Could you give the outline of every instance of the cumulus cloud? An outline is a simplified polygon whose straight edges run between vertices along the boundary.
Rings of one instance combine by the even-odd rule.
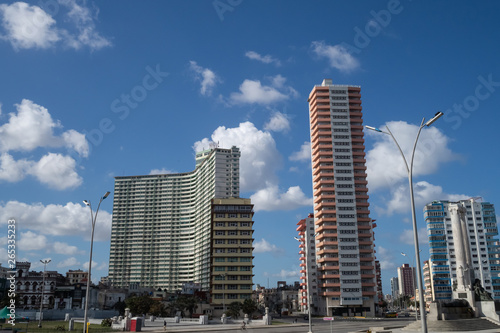
[[[274,255],[282,255],[285,253],[284,249],[278,247],[274,244],[269,243],[268,241],[263,238],[259,241],[257,241],[253,243],[254,249],[253,253],[265,253],[269,252],[273,254]]]
[[[457,201],[469,198],[471,197],[471,195],[461,194],[449,194],[444,192],[441,186],[434,185],[424,181],[414,183],[413,188],[415,204],[416,207],[423,207],[434,200],[442,200]],[[387,203],[387,207],[384,209],[380,209],[377,211],[381,214],[391,215],[395,213],[402,213],[410,211],[409,190],[408,185],[402,184],[391,190],[391,198]]]
[[[242,191],[251,191],[265,187],[265,183],[277,183],[275,172],[282,166],[282,159],[272,135],[268,132],[257,129],[253,123],[249,122],[239,123],[237,128],[227,128],[223,126],[218,127],[212,134],[210,139],[206,138],[194,143],[194,150],[198,152],[208,148],[211,142],[219,142],[221,146],[235,146],[239,147],[241,151],[240,168],[240,184]]]
[[[15,160],[9,151],[31,152],[38,148],[66,148],[84,157],[88,157],[89,151],[89,146],[84,134],[71,129],[58,135],[53,132],[62,128],[60,122],[53,119],[47,109],[24,98],[21,103],[16,105],[16,112],[9,113],[9,120],[0,126],[0,180],[15,182],[23,180],[28,175],[33,176],[41,182],[55,189],[62,190],[79,186],[82,180],[75,170],[76,162],[72,157],[56,153],[47,153],[37,161],[24,159]]]
[[[65,205],[58,205],[52,204],[45,206],[40,203],[29,204],[16,201],[8,201],[10,202],[0,204],[0,221],[6,221],[14,215],[17,221],[22,222],[24,228],[34,231],[40,236],[48,235],[55,236],[66,236],[77,235],[82,236],[86,239],[90,239],[91,231],[90,215],[88,207],[78,204],[69,202]],[[106,241],[110,239],[111,221],[111,214],[101,208],[96,222],[95,231],[95,241]],[[63,242],[58,245],[63,245]]]
[[[301,146],[300,150],[291,154],[289,158],[289,160],[294,161],[310,161],[311,159],[311,145],[310,141],[305,141]]]
[[[74,257],[70,257],[58,263],[57,266],[59,268],[63,268],[67,267],[76,266],[80,265],[80,262]]]
[[[256,211],[262,210],[266,211],[281,210],[293,210],[302,206],[313,206],[312,198],[307,198],[299,186],[295,186],[289,187],[287,191],[281,194],[277,185],[271,185],[258,191],[250,197],[255,206],[254,205]]]
[[[264,129],[268,131],[283,132],[288,132],[290,129],[290,123],[287,115],[280,112],[277,112],[273,113],[269,121],[264,125]]]
[[[54,135],[54,130],[62,127],[59,121],[53,120],[47,109],[27,99],[23,99],[21,103],[16,105],[16,112],[9,113],[9,120],[0,126],[0,151],[31,151],[40,147],[64,147],[73,149],[84,157],[88,157],[89,147],[84,135],[74,130],[70,130],[63,133],[60,136]]]
[[[211,70],[207,68],[200,67],[195,61],[190,61],[190,69],[195,75],[195,79],[201,82],[201,86],[200,91],[201,95],[210,96],[214,87],[220,80],[216,74]]]
[[[21,232],[18,242],[19,249],[21,249],[24,251],[38,251],[46,248],[47,244],[48,244],[46,236],[30,231],[25,232]]]
[[[258,53],[254,51],[247,51],[244,55],[250,59],[259,61],[263,63],[268,64],[274,63],[276,66],[280,66],[281,65],[281,61],[280,63],[279,59],[275,58],[270,55],[267,55],[263,56]]]
[[[312,204],[312,199],[306,198],[299,186],[290,187],[286,192],[280,194],[276,173],[282,166],[282,157],[277,148],[273,137],[269,132],[259,130],[250,122],[245,122],[234,128],[228,128],[221,126],[214,131],[210,139],[206,138],[196,142],[193,147],[196,152],[204,150],[210,147],[214,142],[218,142],[222,146],[235,146],[239,147],[241,151],[240,166],[240,186],[242,191],[258,191],[251,197],[257,210],[289,210],[294,209],[300,206]],[[266,200],[270,202],[263,202]]]
[[[30,5],[24,2],[18,2],[8,5],[4,4],[0,5],[0,22],[4,30],[0,35],[0,39],[4,40],[9,42],[15,50],[26,49],[45,49],[53,47],[59,43],[63,44],[66,47],[77,49],[86,46],[93,50],[97,50],[111,45],[110,41],[102,36],[96,31],[95,24],[95,18],[96,14],[86,7],[78,5],[75,0],[59,0],[54,6],[61,15],[63,23],[68,23],[68,29],[58,26],[58,22],[48,13],[38,6],[34,5]]]
[[[294,88],[285,85],[287,79],[279,75],[269,78],[270,85],[263,85],[260,80],[253,80],[245,79],[239,88],[239,92],[233,92],[230,96],[230,104],[253,104],[268,105],[286,100],[287,100],[291,97],[296,97],[298,94]]]
[[[386,187],[391,188],[398,184],[402,181],[407,180],[408,175],[400,153],[392,138],[388,135],[371,131],[366,131],[371,140],[375,140],[374,147],[368,151],[366,157],[367,161],[368,175],[368,179],[371,191]],[[436,127],[423,128],[415,155],[413,167],[413,177],[431,174],[437,171],[442,164],[457,159],[457,155],[452,152],[448,147],[450,139],[445,135]],[[402,121],[386,123],[397,140],[409,163],[414,142],[419,126],[406,123]]]
[[[313,41],[311,45],[313,52],[319,57],[327,58],[329,60],[330,66],[337,69],[342,72],[349,72],[358,68],[359,66],[359,61],[350,54],[347,49],[340,45],[328,45],[323,41]]]
[[[31,6],[24,2],[16,2],[10,5],[4,4],[0,5],[0,10],[1,24],[5,31],[0,38],[9,41],[15,50],[21,49],[38,48],[44,49],[53,46],[60,38],[57,28],[55,26],[56,21],[38,6]]]
[[[300,269],[298,268],[292,268],[291,270],[281,269],[279,272],[275,273],[264,272],[263,275],[266,276],[277,277],[283,279],[281,280],[285,280],[288,278],[298,278],[300,274]]]

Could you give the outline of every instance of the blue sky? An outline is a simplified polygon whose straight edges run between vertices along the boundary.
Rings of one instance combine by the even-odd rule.
[[[361,85],[364,124],[382,128],[388,124],[406,152],[411,148],[419,123],[440,110],[446,115],[422,133],[415,162],[415,190],[423,260],[429,257],[422,208],[425,203],[438,199],[453,200],[479,196],[498,205],[498,109],[500,102],[500,70],[498,59],[500,27],[498,2],[388,1],[329,2],[221,0],[211,1],[84,2],[72,0],[43,0],[36,2],[7,2],[0,5],[0,223],[7,232],[7,220],[13,216],[17,221],[17,260],[30,260],[37,271],[43,269],[39,259],[53,259],[47,268],[63,273],[70,269],[86,269],[89,259],[90,215],[82,200],[90,200],[94,206],[106,191],[113,191],[114,176],[192,171],[195,151],[207,146],[211,140],[224,147],[241,146],[242,197],[251,197],[255,205],[255,284],[275,286],[278,280],[298,281],[298,243],[293,239],[297,222],[312,212],[312,182],[309,152],[308,96],[313,86],[330,77],[334,83]],[[389,279],[396,274],[396,267],[414,260],[407,180],[398,151],[387,135],[371,132],[366,134],[371,218],[378,220],[375,232],[377,258],[381,261],[384,293],[389,293]],[[107,275],[112,204],[112,195],[102,203],[96,228],[93,270],[93,281]],[[1,238],[0,262],[6,266],[7,237]],[[409,253],[408,260],[399,253]]]

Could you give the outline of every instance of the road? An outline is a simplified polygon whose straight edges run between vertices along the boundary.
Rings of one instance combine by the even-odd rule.
[[[313,319],[313,333],[345,333],[366,330],[370,327],[402,327],[412,322],[411,319],[391,319],[369,320],[344,320],[342,319],[333,321],[332,326],[330,326],[330,322],[323,321],[322,319]],[[267,326],[260,326],[252,327],[251,325],[247,327],[246,332],[253,333],[304,333],[308,332],[308,326],[307,321],[300,322],[293,324],[291,320],[281,320],[282,324]],[[167,332],[199,333],[202,332],[240,333],[245,331],[240,328],[240,325],[228,324],[229,325],[185,326],[173,326],[167,327]],[[161,332],[164,330],[159,328],[152,332]]]

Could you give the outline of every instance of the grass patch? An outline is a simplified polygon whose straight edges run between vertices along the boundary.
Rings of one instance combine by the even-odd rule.
[[[274,321],[274,320],[270,323],[273,325],[286,325],[287,323],[280,321]]]
[[[21,321],[16,321],[16,325],[12,326],[7,323],[2,324],[3,329],[10,328],[24,332],[25,332],[27,328],[29,333],[34,333],[38,332],[42,333],[55,333],[59,332],[68,331],[69,322],[65,321],[42,321],[42,328],[38,328],[38,321],[31,321],[27,324]],[[109,327],[104,327],[99,324],[91,324],[89,327],[89,333],[102,333],[115,332]],[[74,332],[83,332],[83,323],[74,323]]]

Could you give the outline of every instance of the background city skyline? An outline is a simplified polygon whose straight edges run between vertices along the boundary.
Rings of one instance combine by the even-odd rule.
[[[217,0],[199,3],[175,1],[100,3],[64,0],[34,2],[7,2],[0,7],[0,225],[6,232],[8,218],[17,218],[17,261],[30,260],[35,271],[44,269],[39,259],[52,258],[47,270],[87,269],[90,232],[90,213],[81,200],[91,200],[94,210],[101,196],[108,190],[112,193],[102,204],[97,224],[92,271],[93,281],[107,275],[114,176],[193,171],[195,151],[209,147],[211,141],[224,148],[241,147],[241,197],[250,198],[255,206],[254,283],[273,287],[277,281],[299,281],[299,262],[296,223],[312,212],[312,183],[309,144],[308,94],[327,77],[336,84],[361,85],[364,126],[389,127],[408,154],[423,116],[429,119],[439,110],[446,114],[431,127],[423,129],[416,157],[414,178],[422,261],[429,257],[422,207],[431,200],[456,200],[477,197],[498,205],[498,157],[490,147],[499,141],[494,109],[500,103],[500,74],[498,62],[500,24],[497,20],[500,4],[490,0],[479,3],[453,2],[386,1],[349,3],[320,1],[314,3]],[[389,279],[397,275],[396,268],[404,263],[415,264],[406,171],[396,147],[387,135],[365,130],[371,218],[378,221],[375,230],[376,257],[382,264],[383,293],[390,293]],[[6,267],[6,251],[0,251],[0,262]],[[7,249],[7,237],[1,237],[0,246]]]

